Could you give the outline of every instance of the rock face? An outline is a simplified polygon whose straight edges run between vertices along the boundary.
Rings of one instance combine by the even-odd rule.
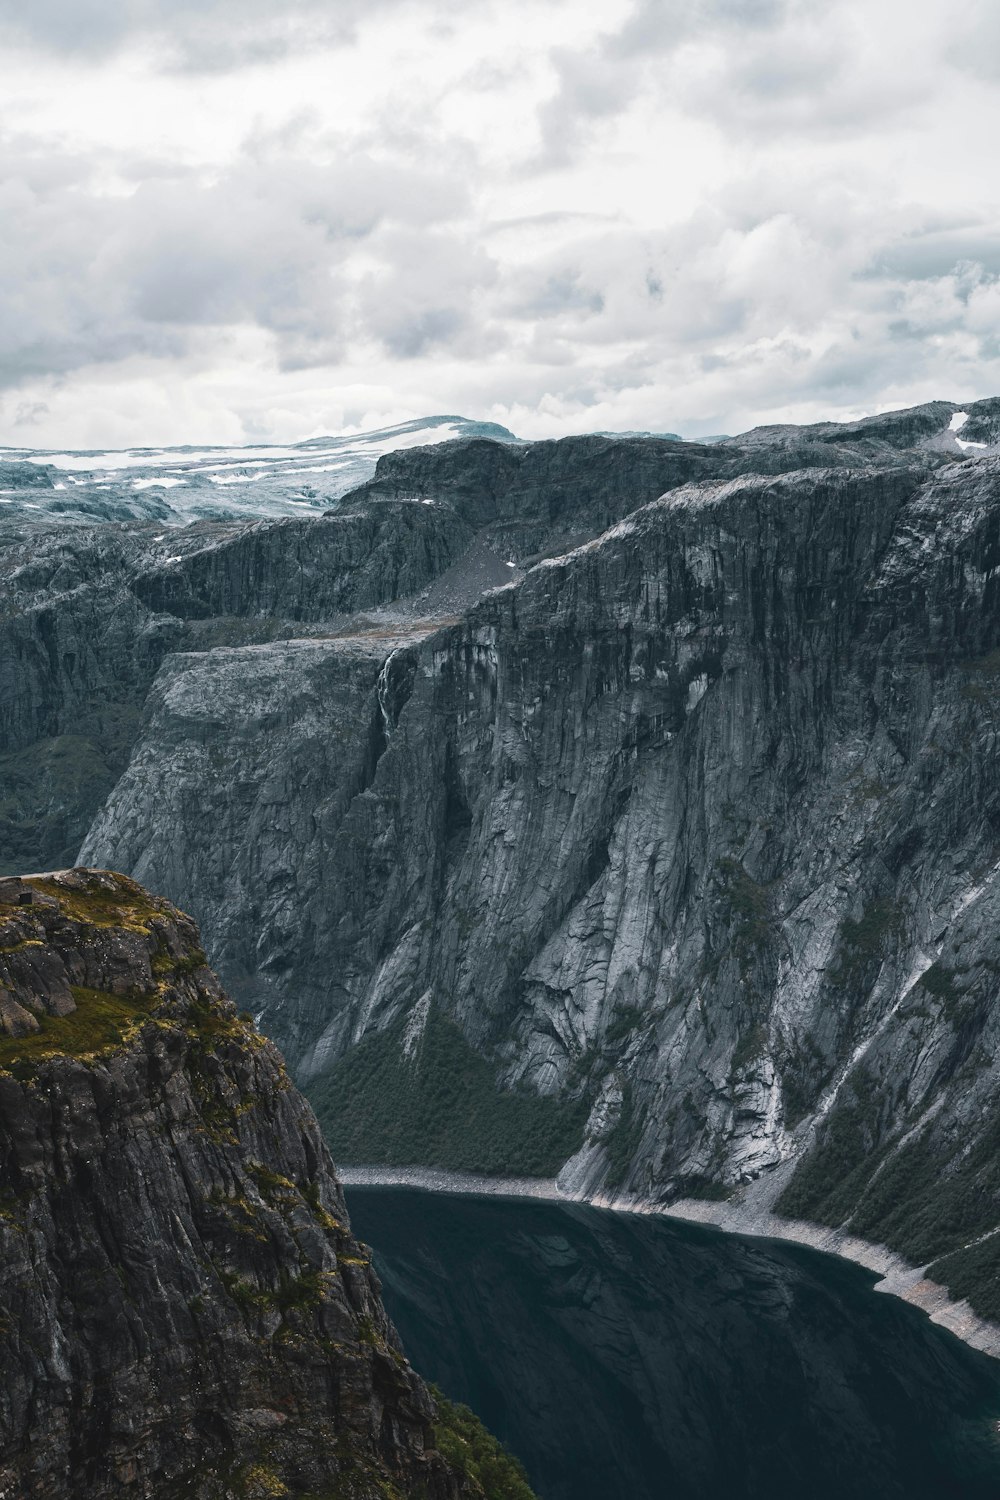
[[[52,876],[0,881],[0,1242],[4,1271],[0,1303],[3,1390],[0,1399],[0,1492],[21,1497],[189,1497],[207,1500],[289,1495],[481,1497],[441,1457],[432,1444],[433,1402],[404,1359],[382,1306],[368,1251],[351,1237],[339,1184],[309,1108],[291,1085],[277,1050],[238,1015],[205,962],[192,920],[120,876],[79,869]]]
[[[389,456],[335,518],[192,542],[179,561],[131,564],[125,587],[163,633],[201,630],[196,650],[171,648],[148,694],[130,763],[86,838],[83,858],[133,872],[196,911],[222,974],[307,1080],[337,1149],[398,1158],[401,1119],[410,1156],[454,1150],[443,1128],[455,1073],[479,1095],[464,1147],[477,1150],[500,1110],[547,1100],[566,1128],[544,1127],[570,1188],[664,1198],[740,1193],[889,1242],[989,1311],[1000,1220],[995,914],[1000,898],[1000,806],[994,745],[999,636],[1000,465],[993,455],[997,402],[944,402],[847,426],[762,430],[719,445],[595,438],[519,447],[477,441]],[[424,609],[479,548],[513,567],[510,583],[466,608],[461,580],[449,589],[456,611]],[[262,631],[283,600],[302,623],[273,626],[296,641],[266,641]],[[510,1132],[510,1170],[525,1167],[526,1110]],[[252,625],[259,645],[219,646],[223,622],[238,642]]]
[[[288,446],[256,445],[246,448],[153,448],[99,454],[94,452],[58,453],[6,449],[0,464],[0,499],[7,515],[24,513],[86,525],[150,520],[170,528],[201,520],[247,520],[321,513],[332,501],[372,476],[379,455],[407,446],[477,436],[516,443],[513,433],[495,423],[473,421],[457,416],[437,416],[355,435],[318,437]]]
[[[322,520],[241,526],[197,525],[161,536],[148,527],[57,528],[45,523],[9,523],[0,533],[4,573],[0,583],[0,871],[43,867],[73,859],[87,828],[127,763],[146,698],[157,670],[169,653],[268,640],[335,628],[353,610],[373,608],[428,585],[454,563],[474,534],[444,507],[376,502],[362,510]]]

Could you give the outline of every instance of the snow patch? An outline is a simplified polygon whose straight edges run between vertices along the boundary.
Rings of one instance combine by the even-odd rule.
[[[949,424],[949,431],[953,432],[957,432],[963,428],[969,418],[969,413],[965,411],[959,411],[954,413]]]

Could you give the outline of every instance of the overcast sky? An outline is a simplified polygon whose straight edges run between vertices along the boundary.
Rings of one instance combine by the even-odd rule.
[[[614,427],[717,434],[765,421],[851,416],[938,397],[962,400],[1000,392],[1000,4],[986,0],[439,0],[0,0],[4,98],[0,120],[0,443],[43,447],[289,440],[445,412],[500,421],[527,438]]]

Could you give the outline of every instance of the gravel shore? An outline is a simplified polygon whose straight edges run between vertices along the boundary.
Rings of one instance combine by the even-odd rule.
[[[952,1300],[944,1287],[926,1278],[925,1268],[915,1267],[884,1246],[872,1244],[841,1231],[808,1222],[781,1218],[750,1198],[712,1202],[684,1199],[667,1206],[639,1199],[593,1194],[585,1196],[561,1190],[555,1179],[485,1177],[439,1169],[363,1166],[338,1166],[339,1177],[346,1186],[404,1186],[449,1193],[587,1203],[619,1212],[641,1213],[703,1224],[723,1231],[797,1243],[850,1260],[881,1276],[874,1290],[895,1295],[926,1312],[931,1321],[947,1329],[970,1346],[993,1357],[1000,1358],[1000,1326],[978,1317],[966,1302]]]

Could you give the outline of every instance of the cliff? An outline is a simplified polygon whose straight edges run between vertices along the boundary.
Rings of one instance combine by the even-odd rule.
[[[462,1445],[450,1431],[442,1434],[459,1467],[435,1447],[435,1404],[404,1358],[382,1305],[369,1253],[351,1234],[338,1181],[310,1109],[292,1086],[276,1048],[239,1017],[208,967],[192,920],[121,876],[75,869],[50,876],[0,881],[0,1244],[4,1267],[0,1327],[4,1379],[0,1410],[0,1492],[17,1496],[234,1500],[285,1496],[482,1498],[485,1490],[462,1470]],[[529,1494],[509,1465],[510,1494]]]
[[[155,673],[171,654],[341,632],[358,612],[393,612],[412,617],[451,618],[528,564],[595,536],[642,504],[683,483],[742,474],[869,462],[934,464],[959,451],[953,437],[933,436],[955,409],[947,402],[840,430],[835,424],[708,445],[653,438],[584,437],[523,445],[482,435],[382,455],[371,480],[343,497],[326,517],[273,522],[201,519],[187,526],[123,520],[131,511],[102,498],[93,524],[59,524],[51,512],[8,509],[0,522],[0,872],[72,862],[89,826],[128,762]],[[968,432],[991,432],[988,401],[970,412]],[[490,432],[488,425],[449,421],[430,425],[440,431]],[[165,501],[129,489],[130,502],[171,512]],[[52,482],[33,464],[20,465],[27,477]],[[72,498],[53,502],[78,507],[84,491],[75,485]],[[903,436],[925,445],[904,452]]]
[[[546,559],[436,633],[346,635],[306,645],[172,658],[151,691],[142,741],[85,847],[87,858],[122,866],[194,902],[226,974],[295,1061],[343,1158],[430,1162],[477,1170],[558,1171],[576,1192],[619,1192],[656,1200],[733,1194],[759,1182],[782,1209],[888,1242],[993,1316],[1000,1190],[992,1141],[1000,1126],[995,1008],[998,790],[993,742],[1000,615],[994,575],[1000,523],[1000,475],[994,458],[963,459],[949,436],[953,405],[935,407],[764,445],[761,471],[679,485],[568,552]],[[788,467],[818,447],[836,453],[833,467]],[[503,472],[528,460],[508,449],[494,459]],[[739,467],[752,463],[756,438],[739,448]]]
[[[1000,1209],[995,1008],[998,792],[993,746],[1000,621],[995,578],[1000,519],[995,400],[960,411],[948,401],[846,424],[760,430],[718,445],[594,437],[531,445],[460,442],[383,457],[372,480],[325,520],[172,533],[169,548],[146,532],[46,534],[33,556],[24,533],[1,627],[22,653],[3,706],[39,797],[53,793],[45,755],[85,765],[65,741],[80,733],[104,755],[110,707],[125,704],[114,765],[80,787],[75,828],[96,811],[80,857],[126,870],[194,910],[225,982],[287,1053],[343,1158],[561,1175],[572,1190],[655,1200],[736,1195],[885,1241],[994,1315]],[[48,815],[19,823],[23,849],[55,827]]]

